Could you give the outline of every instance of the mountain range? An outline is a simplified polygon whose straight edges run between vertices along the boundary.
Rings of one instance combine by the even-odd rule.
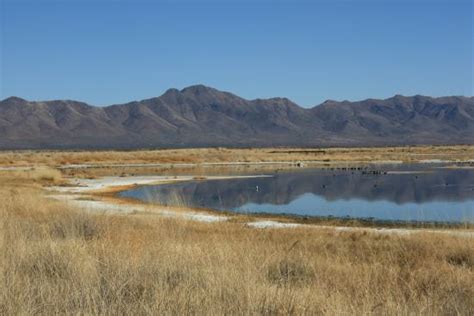
[[[399,95],[383,100],[371,99],[356,102],[342,101],[327,101],[311,108],[303,108],[286,98],[278,98],[247,100],[233,94],[201,85],[194,85],[181,90],[169,89],[159,97],[117,105],[98,107],[81,102],[68,100],[33,102],[16,97],[10,97],[0,102],[0,149],[83,148],[150,148],[224,146],[240,147],[263,146],[372,146],[431,144],[474,144],[474,97],[455,96],[434,98],[420,95],[407,97]]]

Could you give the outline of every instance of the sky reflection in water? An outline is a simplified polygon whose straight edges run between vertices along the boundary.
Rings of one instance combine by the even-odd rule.
[[[247,213],[261,213],[290,214],[302,216],[326,216],[360,218],[372,218],[381,220],[462,222],[474,222],[474,169],[443,169],[432,166],[401,165],[403,166],[384,166],[380,174],[372,175],[373,168],[366,170],[328,170],[312,169],[281,173],[277,173],[272,177],[198,181],[152,186],[144,186],[120,193],[122,196],[135,198],[151,203],[158,203],[166,205],[183,205]]]

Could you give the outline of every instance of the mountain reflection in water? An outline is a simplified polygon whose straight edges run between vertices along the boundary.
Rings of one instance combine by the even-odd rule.
[[[338,217],[373,218],[385,220],[474,222],[474,169],[445,169],[423,166],[396,166],[386,167],[378,174],[374,174],[370,171],[356,170],[326,170],[314,169],[283,173],[277,173],[272,177],[268,177],[216,180],[194,181],[154,186],[145,186],[123,192],[122,196],[136,198],[147,202],[168,205],[182,205],[240,212],[288,214],[311,216],[333,216]]]

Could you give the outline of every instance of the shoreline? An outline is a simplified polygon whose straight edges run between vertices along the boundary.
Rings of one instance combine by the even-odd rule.
[[[140,176],[118,177],[105,177],[97,179],[74,179],[76,186],[69,186],[49,187],[48,191],[59,193],[49,195],[50,198],[62,200],[84,210],[127,215],[139,213],[145,213],[168,217],[175,217],[204,222],[230,222],[244,225],[250,228],[262,229],[283,228],[302,228],[331,229],[337,231],[369,232],[374,233],[403,235],[417,233],[442,233],[474,238],[474,231],[471,225],[463,228],[463,224],[441,223],[406,223],[389,221],[327,217],[307,217],[284,214],[243,214],[226,211],[220,211],[204,208],[166,206],[155,203],[148,203],[132,198],[121,197],[118,193],[141,186],[158,185],[177,182],[218,180],[223,179],[265,177],[270,175],[247,175],[241,176],[235,175],[233,176],[208,176],[204,177],[182,176]]]
[[[408,162],[401,160],[380,160],[368,161],[362,160],[346,161],[342,160],[334,161],[319,161],[311,160],[289,161],[271,161],[249,162],[234,161],[226,162],[211,162],[189,163],[144,163],[104,164],[75,164],[58,166],[57,168],[61,170],[74,169],[118,168],[164,168],[209,167],[215,167],[256,166],[290,166],[298,168],[303,168],[327,166],[334,167],[340,166],[383,165],[395,165],[408,164],[412,165],[417,164],[431,164],[435,165],[448,164],[470,164],[474,163],[474,160],[469,159],[465,160],[455,160],[426,159],[416,161]]]

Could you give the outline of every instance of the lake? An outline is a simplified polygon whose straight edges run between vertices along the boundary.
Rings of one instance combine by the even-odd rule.
[[[263,213],[301,216],[370,219],[386,221],[457,222],[474,223],[474,169],[455,169],[441,168],[437,165],[397,165],[349,168],[304,169],[288,172],[278,172],[265,177],[243,178],[212,180],[197,180],[152,186],[144,186],[121,192],[121,196],[164,205],[177,205],[245,213]]]

